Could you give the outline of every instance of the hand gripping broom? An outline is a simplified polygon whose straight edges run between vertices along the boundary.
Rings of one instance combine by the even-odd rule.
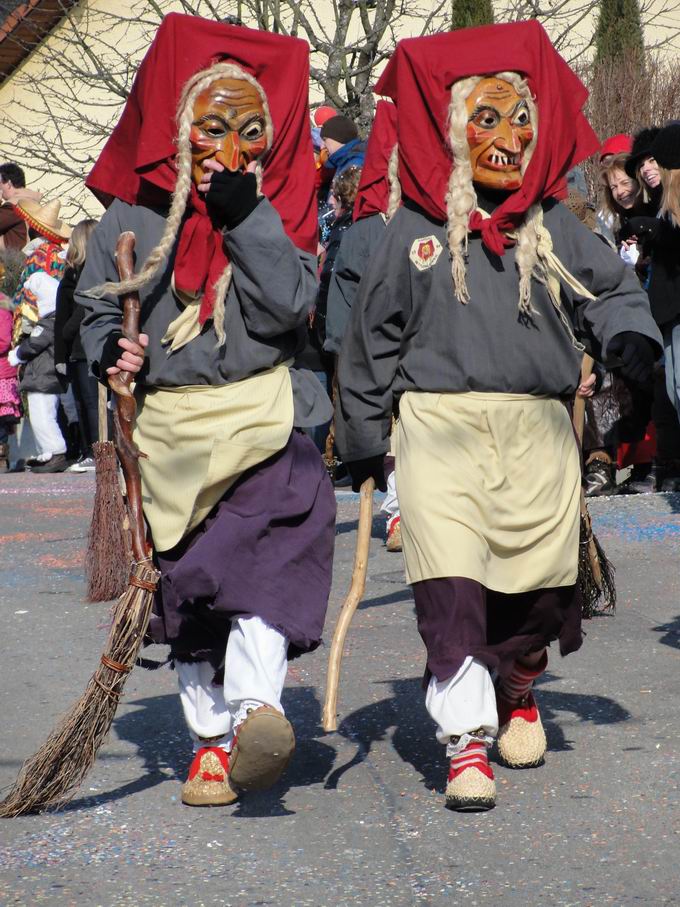
[[[41,748],[25,762],[9,794],[0,804],[0,817],[12,817],[58,807],[71,798],[92,766],[114,718],[128,674],[134,667],[147,626],[159,575],[152,564],[141,504],[141,482],[138,460],[142,455],[132,440],[132,431],[137,405],[130,389],[133,375],[122,373],[109,380],[117,401],[115,421],[117,448],[126,484],[134,562],[128,587],[115,606],[107,642],[99,664],[80,699],[52,732]],[[140,304],[137,292],[123,296],[123,334],[128,340],[138,341]],[[118,240],[116,255],[120,279],[127,279],[133,275],[134,234],[126,231]]]

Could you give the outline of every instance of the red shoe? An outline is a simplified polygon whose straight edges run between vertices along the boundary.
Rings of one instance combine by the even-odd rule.
[[[229,756],[221,747],[201,747],[195,755],[190,767],[188,778],[182,788],[182,801],[185,805],[206,807],[232,804],[238,796],[231,786],[229,779]]]
[[[386,543],[386,549],[391,552],[402,552],[402,546],[400,517],[398,516],[390,520]]]
[[[547,745],[547,740],[532,690],[519,703],[513,704],[504,700],[501,693],[497,693],[497,703],[499,719],[499,731],[497,739],[498,754],[502,763],[508,767],[518,769],[535,767],[543,764]]]

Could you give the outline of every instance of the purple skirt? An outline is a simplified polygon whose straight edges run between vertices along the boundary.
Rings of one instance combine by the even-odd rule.
[[[417,582],[412,585],[415,601],[419,631],[427,649],[426,681],[432,674],[441,682],[455,675],[468,655],[473,656],[503,676],[511,671],[516,659],[529,653],[538,651],[558,639],[561,654],[566,655],[579,649],[582,643],[581,616],[581,598],[578,585],[510,594],[489,591],[478,582],[467,578],[448,577]]]
[[[335,495],[322,458],[310,438],[294,430],[285,449],[243,474],[237,483],[228,490],[204,522],[174,548],[156,555],[161,579],[149,630],[153,642],[170,644],[172,658],[182,661],[209,661],[217,670],[224,658],[231,619],[241,616],[257,616],[289,638],[289,658],[314,649],[320,644],[331,585],[335,531]]]

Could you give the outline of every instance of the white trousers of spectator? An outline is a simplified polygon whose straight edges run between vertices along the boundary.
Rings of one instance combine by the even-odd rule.
[[[33,432],[40,457],[46,459],[55,454],[62,454],[66,452],[66,444],[58,424],[57,415],[59,400],[59,395],[27,392],[30,425]]]
[[[426,693],[426,709],[437,725],[436,736],[440,743],[449,744],[452,736],[456,737],[482,729],[488,737],[496,737],[498,730],[498,718],[494,685],[488,668],[478,660],[468,656],[456,674],[447,680],[440,682],[433,676],[430,680]]]
[[[392,470],[387,479],[387,492],[380,509],[387,515],[387,525],[388,533],[393,520],[400,515],[399,506],[396,488],[396,473]]]
[[[663,326],[663,334],[665,367],[666,388],[669,398],[677,411],[680,415],[680,318],[677,318]]]
[[[287,670],[288,639],[257,616],[232,619],[225,657],[223,686],[212,684],[215,670],[208,662],[186,663],[175,662],[179,685],[179,692],[185,718],[197,751],[201,745],[199,738],[222,738],[210,744],[231,751],[235,731],[245,718],[248,710],[267,704],[284,713],[281,698]]]

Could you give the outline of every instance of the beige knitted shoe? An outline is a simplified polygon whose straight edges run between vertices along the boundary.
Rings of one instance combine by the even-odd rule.
[[[188,779],[183,786],[181,798],[183,803],[190,806],[204,807],[228,805],[236,801],[238,795],[230,785],[229,776],[229,758],[227,753],[219,747],[202,747],[196,754],[190,767]]]
[[[536,767],[543,764],[547,746],[547,740],[535,700],[531,690],[522,701],[514,706],[506,702],[499,696],[498,705],[500,727],[497,739],[498,754],[502,763],[508,767],[518,769]]]
[[[472,741],[459,753],[453,756],[451,760],[446,793],[446,808],[458,811],[484,811],[494,808],[496,801],[496,787],[493,772],[488,762],[486,744],[478,741]]]
[[[295,750],[295,737],[291,724],[282,713],[270,706],[265,705],[251,711],[238,729],[230,756],[230,780],[235,787],[244,790],[257,790],[269,788],[277,782],[285,770]]]

